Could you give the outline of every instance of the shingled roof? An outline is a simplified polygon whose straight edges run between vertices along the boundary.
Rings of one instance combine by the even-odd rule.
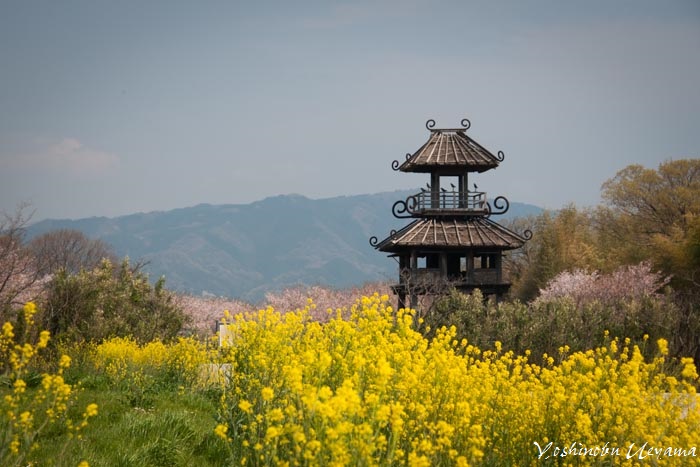
[[[431,134],[427,142],[404,162],[398,169],[404,172],[432,172],[437,167],[441,167],[444,171],[459,174],[466,172],[482,172],[497,167],[503,159],[503,153],[499,152],[497,157],[467,135],[464,129],[431,129]]]
[[[448,219],[424,218],[413,222],[376,245],[377,250],[388,252],[398,252],[410,247],[454,249],[471,248],[502,250],[521,248],[527,239],[484,217],[467,217]]]

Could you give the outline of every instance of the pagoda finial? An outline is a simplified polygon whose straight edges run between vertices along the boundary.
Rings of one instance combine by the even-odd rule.
[[[437,131],[466,131],[471,127],[471,123],[469,119],[463,118],[460,123],[462,128],[453,128],[449,129],[441,128],[435,128],[436,122],[434,119],[430,119],[425,123],[426,128],[432,132]]]

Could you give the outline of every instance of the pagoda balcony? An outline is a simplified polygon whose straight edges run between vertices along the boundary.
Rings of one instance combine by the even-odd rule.
[[[410,196],[406,200],[407,211],[414,215],[438,215],[442,214],[451,215],[487,214],[489,210],[485,192],[475,192],[463,193],[452,191],[444,191],[437,193],[424,191]]]
[[[482,192],[476,192],[462,193],[455,191],[443,191],[439,193],[434,193],[427,191],[423,191],[409,197],[406,203],[414,203],[409,208],[409,212],[414,212],[418,214],[438,214],[442,211],[448,211],[453,214],[457,211],[468,213],[474,213],[483,214],[487,213],[488,207],[486,201],[486,193]]]
[[[400,286],[411,285],[421,287],[449,284],[457,287],[462,286],[468,286],[475,287],[487,285],[494,285],[505,284],[502,277],[501,271],[494,269],[477,269],[470,272],[463,272],[456,274],[450,274],[445,276],[440,268],[421,268],[411,271],[407,270],[400,274]]]
[[[391,285],[392,292],[398,295],[400,300],[399,305],[400,308],[407,306],[415,307],[416,305],[405,302],[407,296],[414,295],[439,294],[445,291],[438,284],[437,286],[400,283]],[[499,296],[507,293],[511,285],[509,282],[507,282],[471,284],[464,282],[453,282],[449,285],[464,293],[468,294],[479,288],[484,296],[495,295]]]
[[[473,192],[441,191],[437,193],[430,191],[421,191],[421,192],[407,197],[405,201],[400,199],[392,206],[392,212],[396,218],[402,218],[432,216],[463,216],[499,214],[505,213],[509,207],[509,202],[505,197],[499,196],[493,200],[493,206],[487,200],[485,192]]]

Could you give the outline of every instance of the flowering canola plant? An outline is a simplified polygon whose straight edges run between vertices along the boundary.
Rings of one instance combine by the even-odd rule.
[[[604,347],[569,355],[565,347],[542,367],[528,362],[527,356],[504,351],[498,342],[493,350],[481,350],[455,338],[455,329],[440,329],[430,342],[415,330],[417,319],[413,310],[392,310],[387,296],[364,297],[352,308],[349,320],[338,314],[322,324],[309,318],[312,302],[303,310],[281,314],[271,308],[232,317],[220,358],[232,368],[219,403],[219,423],[214,433],[228,444],[231,465],[571,465],[650,465],[651,461],[673,466],[699,462],[694,455],[700,438],[700,412],[693,403],[698,375],[692,359],[682,359],[682,370],[677,377],[664,373],[668,363],[667,344],[660,339],[658,357],[646,362],[638,347],[613,339]]]
[[[88,423],[88,419],[97,415],[98,411],[97,404],[89,404],[79,420],[74,421],[67,416],[68,408],[74,400],[75,392],[74,387],[65,382],[63,375],[65,370],[70,367],[71,359],[66,355],[61,356],[55,374],[44,373],[37,389],[28,389],[27,381],[33,364],[41,350],[47,347],[51,334],[45,330],[40,332],[36,343],[26,341],[22,342],[15,334],[15,327],[9,322],[5,322],[0,333],[0,377],[11,386],[9,390],[0,390],[0,460],[0,466],[25,465],[27,457],[38,445],[37,438],[50,425],[62,424],[66,431],[68,440],[74,437],[81,438],[81,433]],[[35,323],[36,305],[30,301],[23,308],[21,316],[25,329],[23,334],[30,334]],[[67,440],[63,448],[67,446]]]
[[[96,370],[103,373],[114,381],[125,381],[132,385],[140,385],[147,384],[149,379],[156,379],[179,383],[191,386],[196,386],[199,376],[200,368],[212,360],[212,353],[207,345],[191,337],[180,337],[176,341],[167,344],[157,339],[140,346],[132,337],[114,337],[103,342],[95,347],[91,352],[91,360]]]

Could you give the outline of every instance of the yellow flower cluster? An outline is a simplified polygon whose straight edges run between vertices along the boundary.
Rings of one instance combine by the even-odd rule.
[[[220,401],[220,421],[214,433],[229,444],[232,465],[539,465],[548,455],[553,463],[633,465],[639,458],[626,458],[628,446],[669,447],[690,450],[700,441],[700,412],[692,407],[697,372],[691,359],[684,360],[682,375],[676,378],[664,374],[666,347],[659,341],[659,357],[646,363],[638,348],[613,340],[608,346],[572,355],[563,347],[558,364],[550,356],[544,368],[528,362],[527,357],[503,351],[497,342],[494,350],[483,351],[455,338],[455,329],[440,329],[430,342],[414,329],[415,312],[408,310],[391,310],[386,296],[363,297],[352,309],[350,319],[333,318],[323,325],[309,318],[309,309],[282,314],[269,309],[234,317],[229,325],[223,359],[231,366],[230,382]],[[617,446],[621,455],[613,460],[588,457],[574,458],[584,447]],[[687,465],[688,459],[670,456],[665,465]],[[562,454],[565,445],[570,458],[555,460],[552,453]]]
[[[68,409],[74,398],[74,388],[63,380],[63,371],[70,367],[71,360],[66,354],[60,357],[57,370],[52,374],[46,373],[42,375],[40,385],[34,390],[27,390],[27,378],[38,352],[47,347],[51,335],[46,331],[40,332],[36,343],[26,342],[17,342],[13,325],[9,322],[4,322],[0,336],[0,361],[5,363],[3,378],[11,382],[11,390],[5,394],[0,401],[0,465],[20,465],[26,458],[29,452],[37,447],[36,437],[49,425],[63,422],[71,438],[87,426],[87,420],[97,414],[97,404],[90,404],[79,423],[74,423],[67,415]],[[34,324],[35,304],[30,302],[24,306],[21,317],[25,326],[25,334],[29,334]]]
[[[129,337],[117,337],[105,341],[95,347],[92,353],[92,363],[98,371],[102,371],[108,376],[116,381],[128,380],[133,382],[142,380],[145,375],[156,376],[173,379],[181,383],[194,384],[199,374],[202,365],[209,363],[211,359],[211,353],[204,344],[193,338],[180,338],[175,342],[167,344],[157,340],[141,345]]]

